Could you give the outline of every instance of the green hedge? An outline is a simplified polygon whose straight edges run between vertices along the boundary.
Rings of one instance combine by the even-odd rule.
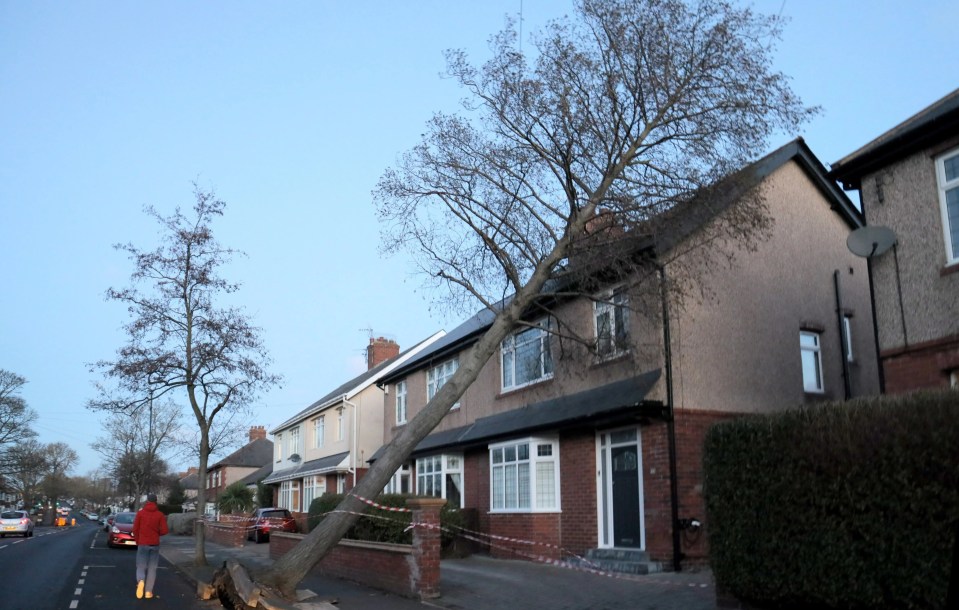
[[[412,544],[412,531],[406,531],[411,521],[411,512],[395,512],[369,507],[364,514],[351,528],[344,537],[349,539],[404,544]],[[320,523],[325,515],[336,508],[344,498],[343,494],[324,493],[320,498],[314,499],[309,507],[308,524],[311,531]],[[442,543],[444,548],[448,548],[455,537],[455,532],[463,526],[463,517],[460,511],[452,508],[447,503],[441,510]],[[412,496],[397,494],[382,494],[373,501],[381,505],[389,507],[405,508],[407,499]]]
[[[952,550],[959,524],[959,392],[946,391],[859,400],[731,421],[712,427],[705,440],[705,492],[710,540],[710,563],[719,588],[757,606],[785,608],[943,608],[952,565]]]

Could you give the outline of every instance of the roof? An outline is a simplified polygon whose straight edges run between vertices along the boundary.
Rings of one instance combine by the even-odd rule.
[[[285,469],[280,471],[275,471],[262,482],[266,483],[277,483],[283,481],[312,475],[338,471],[344,464],[349,456],[349,451],[337,454],[302,463],[292,468]]]
[[[497,439],[527,433],[573,427],[634,416],[641,417],[662,417],[662,404],[658,401],[647,401],[646,397],[661,375],[660,369],[655,369],[637,376],[580,392],[530,404],[520,408],[478,419],[472,424],[431,434],[418,444],[412,453],[421,455],[455,447],[459,448],[489,443]],[[382,446],[368,461],[374,462],[386,448]]]
[[[342,384],[273,429],[270,434],[274,434],[294,424],[340,400],[344,397],[348,399],[367,387],[377,382],[381,376],[385,375],[420,351],[445,335],[445,331],[441,330],[394,357],[383,362],[352,379]]]
[[[748,191],[790,161],[796,162],[827,202],[832,210],[840,216],[851,230],[863,226],[862,217],[852,202],[828,175],[826,168],[813,153],[802,138],[797,138],[747,166],[726,180],[722,181],[701,196],[709,198],[709,205],[701,205],[702,199],[698,197],[685,204],[678,205],[674,209],[667,229],[654,240],[643,238],[636,240],[636,248],[655,248],[662,253],[669,250],[737,201]],[[403,378],[413,371],[438,364],[474,343],[492,324],[497,312],[488,308],[484,308],[446,335],[382,378],[379,383],[387,384]],[[508,298],[497,304],[500,308],[508,302]]]
[[[255,471],[247,475],[238,481],[240,483],[247,486],[254,485],[268,476],[272,473],[273,467],[272,461],[271,461]]]
[[[273,457],[273,442],[264,438],[258,438],[242,447],[216,463],[210,468],[211,470],[218,467],[251,467],[258,468],[272,461]]]
[[[955,135],[959,129],[959,88],[934,103],[833,164],[830,174],[833,178],[842,182],[847,189],[860,189],[863,177],[912,154],[936,144],[946,137]]]

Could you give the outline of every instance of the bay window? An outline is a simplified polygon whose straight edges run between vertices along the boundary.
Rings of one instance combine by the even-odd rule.
[[[559,476],[558,443],[555,439],[539,438],[532,438],[490,446],[491,508],[492,512],[523,512],[554,511],[559,509]]]
[[[416,459],[416,494],[437,497],[446,499],[452,508],[463,508],[463,482],[462,455],[443,454]]]

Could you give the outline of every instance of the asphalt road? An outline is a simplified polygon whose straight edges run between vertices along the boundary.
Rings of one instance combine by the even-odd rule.
[[[194,586],[162,558],[154,591],[158,598],[137,600],[135,596],[135,548],[110,549],[106,545],[106,534],[98,524],[81,517],[73,527],[37,527],[32,538],[0,538],[0,608],[7,610],[116,610],[142,607],[158,610],[210,610],[221,607],[215,600],[206,602],[197,599]]]

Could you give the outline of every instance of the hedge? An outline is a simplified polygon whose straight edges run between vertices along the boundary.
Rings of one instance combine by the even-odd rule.
[[[405,544],[412,544],[412,532],[408,530],[411,520],[411,513],[390,511],[369,507],[351,528],[344,537],[348,539]],[[314,529],[328,513],[334,510],[344,498],[343,494],[326,493],[311,502],[308,515],[308,525],[310,530]],[[443,547],[447,548],[455,537],[455,532],[463,527],[463,517],[459,510],[450,508],[448,504],[443,506],[440,513]],[[401,494],[382,494],[375,499],[375,503],[388,507],[405,508],[407,499],[412,496]]]
[[[710,562],[718,588],[756,606],[783,608],[944,608],[959,520],[959,392],[946,391],[866,399],[799,409],[771,415],[753,416],[718,424],[707,432],[704,457],[705,480],[704,486],[710,541]]]

